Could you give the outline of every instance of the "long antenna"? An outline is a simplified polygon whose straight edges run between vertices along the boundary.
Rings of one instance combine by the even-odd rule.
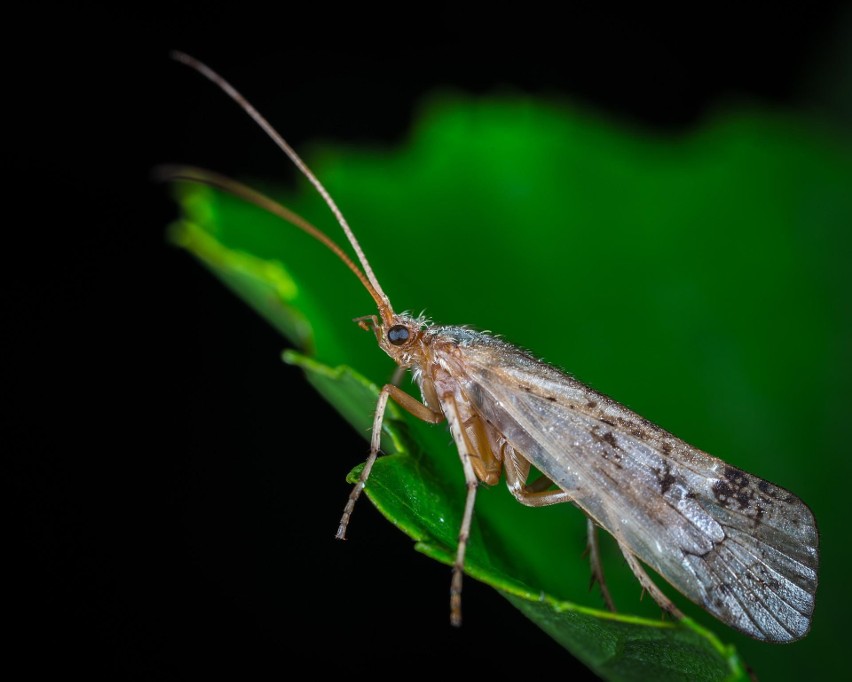
[[[240,106],[264,131],[289,158],[317,190],[334,215],[354,250],[376,297],[382,319],[390,324],[393,314],[389,299],[383,291],[352,230],[331,196],[307,165],[267,120],[225,79],[202,62],[180,51],[171,51],[171,57],[197,71],[216,85]]]
[[[255,205],[295,226],[319,241],[335,254],[356,276],[373,298],[380,310],[387,302],[381,298],[364,274],[338,244],[321,231],[299,215],[265,195],[235,180],[213,172],[190,166],[160,166],[155,169],[154,178],[161,181],[188,181],[218,188]]]

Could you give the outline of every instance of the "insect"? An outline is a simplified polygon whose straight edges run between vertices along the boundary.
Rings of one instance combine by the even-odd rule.
[[[188,55],[174,52],[173,57],[201,73],[229,95],[278,145],[318,191],[336,218],[357,257],[360,267],[328,236],[281,205],[234,180],[193,168],[172,169],[167,177],[218,186],[283,218],[327,246],[356,276],[377,305],[378,312],[355,320],[402,369],[410,370],[422,396],[422,403],[391,382],[380,390],[374,416],[368,459],[344,509],[336,536],[343,540],[354,508],[378,456],[384,415],[390,399],[419,419],[436,424],[446,422],[458,452],[466,483],[466,496],[453,567],[450,594],[451,623],[460,625],[463,568],[478,484],[495,485],[503,476],[512,495],[522,504],[534,507],[571,502],[586,515],[592,573],[608,606],[613,607],[603,577],[596,532],[601,527],[613,537],[640,584],[663,610],[679,618],[683,614],[649,577],[642,564],[650,566],[673,587],[727,625],[760,640],[786,642],[804,638],[810,628],[818,579],[818,535],[813,515],[807,505],[786,490],[750,474],[696,448],[548,364],[494,336],[462,326],[437,326],[421,317],[395,312],[343,214],[316,176],[261,114],[218,74]],[[541,475],[532,480],[533,468]]]

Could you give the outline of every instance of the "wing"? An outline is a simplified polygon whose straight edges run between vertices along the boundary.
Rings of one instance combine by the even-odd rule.
[[[818,534],[810,508],[791,493],[694,448],[622,406],[551,367],[492,337],[466,332],[450,371],[478,413],[503,434],[512,446],[564,490],[571,492],[578,506],[687,597],[729,625],[755,638],[780,642],[801,639],[810,628],[817,582]]]

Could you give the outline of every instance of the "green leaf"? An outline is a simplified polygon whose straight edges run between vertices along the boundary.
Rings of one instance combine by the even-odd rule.
[[[835,527],[819,493],[850,467],[840,461],[831,474],[814,459],[844,447],[844,393],[851,371],[843,358],[852,336],[847,308],[852,175],[846,143],[802,121],[750,110],[718,118],[686,138],[664,139],[625,130],[576,109],[521,100],[470,101],[438,98],[427,107],[409,143],[399,152],[318,149],[310,163],[346,213],[396,309],[429,307],[438,321],[492,329],[573,373],[701,448],[793,490],[813,506],[823,536],[822,592],[832,580],[831,566],[847,561],[848,543],[825,543]],[[654,604],[636,602],[638,586],[611,544],[602,548],[610,587],[630,616],[601,612],[598,596],[586,592],[590,571],[577,550],[585,545],[583,516],[567,504],[533,510],[517,504],[502,485],[479,491],[466,573],[493,586],[550,635],[606,679],[742,679],[745,674],[731,644],[724,644],[693,622],[713,625],[741,649],[760,675],[814,674],[816,661],[827,661],[819,636],[844,609],[820,598],[813,633],[800,644],[780,648],[749,640],[725,628],[691,604],[678,603],[692,619],[679,624],[661,622]],[[350,320],[375,311],[352,275],[311,239],[252,206],[202,186],[177,185],[185,216],[172,230],[173,239],[189,250],[303,351],[285,356],[362,434],[367,432],[378,386],[390,376],[390,362]],[[430,426],[391,406],[385,424],[383,450],[365,491],[376,506],[429,556],[451,563],[465,490],[459,464],[443,427]],[[282,200],[335,237],[340,232],[312,191]],[[253,183],[279,198],[282,190]]]

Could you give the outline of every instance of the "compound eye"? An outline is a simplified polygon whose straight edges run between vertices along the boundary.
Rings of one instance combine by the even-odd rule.
[[[387,337],[392,344],[398,346],[407,342],[410,337],[409,329],[403,325],[393,325],[388,331]]]

